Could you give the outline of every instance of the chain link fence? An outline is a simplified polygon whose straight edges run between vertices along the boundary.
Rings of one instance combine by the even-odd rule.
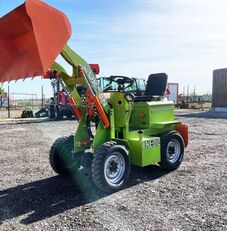
[[[26,109],[31,109],[34,113],[40,109],[46,104],[48,100],[44,98],[42,99],[38,98],[37,94],[17,93],[13,93],[9,94],[9,98],[7,93],[5,93],[0,96],[0,119],[9,118],[16,118],[21,117],[22,111]]]

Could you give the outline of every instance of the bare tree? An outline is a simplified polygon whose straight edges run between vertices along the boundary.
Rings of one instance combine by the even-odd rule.
[[[5,91],[0,85],[0,97],[4,92],[5,94]]]
[[[3,93],[5,93],[5,91],[0,85],[0,107],[2,107],[3,103]]]

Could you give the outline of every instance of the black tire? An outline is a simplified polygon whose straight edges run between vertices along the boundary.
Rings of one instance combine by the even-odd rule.
[[[62,120],[63,118],[63,114],[58,108],[56,112],[56,117],[58,120]]]
[[[92,179],[97,189],[105,193],[111,193],[119,190],[123,188],[127,182],[130,172],[131,167],[128,152],[124,146],[118,145],[114,142],[106,142],[97,150],[95,155],[92,161],[92,169],[91,167],[92,175]]]
[[[72,119],[72,114],[70,113],[67,114],[67,119]]]
[[[60,157],[60,154],[67,152],[70,153],[71,151],[72,144],[73,140],[73,136],[68,136],[70,137],[63,137],[59,138],[54,142],[52,146],[49,154],[49,158],[50,164],[53,170],[58,174],[64,176],[68,176],[69,174],[69,173],[65,167]]]
[[[184,141],[180,134],[178,132],[174,131],[163,135],[162,137],[161,135],[161,158],[160,167],[165,170],[170,171],[177,169],[180,165],[183,159],[184,153]]]
[[[50,105],[49,110],[48,112],[49,116],[50,119],[54,119],[55,117],[55,106],[54,105]]]

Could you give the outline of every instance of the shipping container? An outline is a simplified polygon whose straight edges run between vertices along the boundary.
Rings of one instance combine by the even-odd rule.
[[[212,107],[213,107],[215,111],[227,111],[227,68],[223,68],[225,69],[217,69],[213,71],[213,81],[212,98]]]
[[[178,103],[178,98],[179,88],[179,84],[177,83],[167,83],[167,89],[169,89],[169,93],[171,93],[167,95],[168,100],[169,100],[173,101],[176,106]]]

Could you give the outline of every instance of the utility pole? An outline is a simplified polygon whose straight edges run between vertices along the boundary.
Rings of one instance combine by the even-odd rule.
[[[189,85],[187,85],[187,102],[189,99]]]
[[[194,102],[197,100],[195,99],[196,97],[196,86],[194,84]]]
[[[43,95],[44,97],[43,90],[43,85],[41,88],[41,92],[42,104],[42,108],[44,108],[44,100]]]
[[[8,84],[8,118],[10,118],[10,98],[9,93],[10,95],[10,89]]]

